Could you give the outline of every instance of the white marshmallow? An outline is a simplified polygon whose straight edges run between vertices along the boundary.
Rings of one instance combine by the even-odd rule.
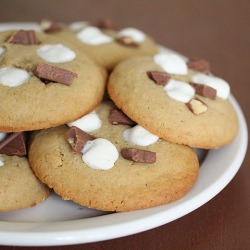
[[[47,44],[49,45],[44,45],[40,47],[37,51],[37,55],[43,59],[43,60],[54,63],[61,63],[73,61],[76,56],[75,52],[69,48],[61,44]]]
[[[98,28],[89,26],[85,28],[76,34],[77,38],[82,42],[91,45],[97,45],[102,44],[109,43],[113,41],[112,37],[109,36],[105,34],[99,29]]]
[[[74,31],[78,31],[88,26],[90,24],[86,21],[79,21],[75,22],[71,22],[73,23],[69,24],[69,28]]]
[[[0,167],[4,166],[4,160],[1,156],[0,159]]]
[[[211,75],[207,75],[200,73],[199,73],[192,76],[192,81],[195,83],[206,85],[213,88],[217,90],[217,96],[223,99],[227,99],[229,97],[230,93],[230,87],[228,83],[224,80],[220,78]]]
[[[158,140],[158,137],[155,135],[151,133],[142,127],[138,125],[137,125],[133,127],[125,130],[123,134],[125,141],[129,142],[129,143],[141,146],[146,146],[150,145],[154,143]]]
[[[159,53],[154,56],[154,62],[160,66],[168,73],[173,74],[177,74],[184,75],[188,73],[188,68],[186,63],[184,59],[176,54],[170,53]]]
[[[83,153],[82,158],[83,162],[93,169],[103,170],[107,170],[112,168],[117,160],[119,156],[119,154],[116,148],[109,140],[102,138],[96,138],[98,139],[91,140],[87,142],[83,148],[82,153]]]
[[[29,79],[30,76],[26,70],[21,69],[13,67],[2,67],[4,68],[0,68],[0,84],[10,87],[16,87],[22,84]]]
[[[187,83],[181,81],[177,81],[173,79],[170,79],[168,83],[164,86],[164,90],[167,94],[170,97],[178,101],[185,103],[189,102],[194,96],[195,94],[195,89]]]
[[[92,112],[82,117],[77,120],[67,124],[70,127],[75,126],[86,132],[91,132],[97,130],[102,127],[102,122],[99,117],[95,111]]]
[[[133,28],[127,28],[120,30],[117,35],[118,37],[127,36],[132,38],[134,42],[140,43],[144,42],[146,37],[144,33],[141,31],[137,29]]]
[[[0,132],[0,142],[6,137],[7,133]]]
[[[0,57],[4,55],[5,51],[6,50],[2,47],[0,47]]]

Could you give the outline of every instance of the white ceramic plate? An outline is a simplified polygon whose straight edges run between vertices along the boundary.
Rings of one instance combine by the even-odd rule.
[[[234,141],[228,146],[215,150],[210,150],[202,164],[197,182],[192,190],[183,198],[167,205],[132,212],[116,213],[106,213],[82,207],[69,201],[64,201],[59,197],[54,194],[45,202],[34,207],[13,212],[4,213],[0,213],[0,245],[37,246],[62,245],[76,244],[100,241],[134,234],[154,228],[170,222],[187,214],[201,206],[207,202],[220,192],[232,179],[239,169],[246,153],[248,140],[247,127],[243,114],[236,100],[231,95],[230,99],[237,112],[239,121],[239,131]],[[0,30],[17,27],[16,24],[0,24]],[[18,28],[35,28],[34,24],[18,24]]]

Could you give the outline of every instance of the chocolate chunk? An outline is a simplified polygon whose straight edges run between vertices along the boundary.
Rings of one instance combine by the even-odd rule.
[[[100,20],[96,23],[96,25],[95,26],[101,29],[117,30],[115,29],[117,29],[113,23],[111,19],[107,18],[105,18]]]
[[[166,73],[165,72],[155,71],[148,71],[147,73],[148,77],[156,83],[156,84],[165,86],[167,84],[171,77]]]
[[[191,84],[195,89],[196,94],[210,99],[214,99],[216,98],[217,90],[209,86],[203,84],[191,83]]]
[[[207,111],[208,107],[207,106],[204,102],[197,98],[195,98],[191,99],[187,104],[186,102],[186,105],[193,114],[198,115],[203,113]]]
[[[108,118],[110,123],[114,125],[124,125],[133,126],[137,124],[127,116],[120,110],[116,109],[112,109],[110,113]]]
[[[59,23],[52,20],[49,20],[45,19],[43,20],[42,20],[40,24],[41,24],[41,26],[42,30],[46,33],[55,33],[59,31],[61,31],[62,28],[60,24]]]
[[[123,148],[121,151],[121,153],[122,157],[128,160],[129,160],[140,163],[155,163],[156,161],[156,153],[151,151],[138,149],[134,148]]]
[[[39,42],[36,37],[36,34],[34,30],[20,30],[11,35],[13,36],[11,36],[8,41],[8,42],[16,44],[29,45],[34,45],[39,44]]]
[[[24,133],[20,132],[15,132],[17,133],[13,133],[6,137],[4,140],[0,142],[0,154],[4,154],[10,156],[24,156],[27,154],[25,140]]]
[[[35,70],[34,73],[36,76],[44,81],[45,80],[53,82],[55,82],[63,84],[68,85],[72,84],[73,80],[77,77],[77,74],[72,72],[58,67],[43,63],[40,63]]]
[[[87,141],[95,139],[96,138],[91,135],[78,128],[78,127],[73,126],[67,131],[66,136],[66,138],[69,143],[74,151],[78,153],[81,152],[82,148],[83,148]]]
[[[210,66],[209,62],[203,59],[190,59],[187,64],[188,68],[192,69],[196,71],[202,72],[206,74],[210,73]]]
[[[124,46],[133,47],[137,47],[140,45],[134,41],[132,37],[128,36],[119,36],[121,37],[117,37],[116,40],[118,43]]]

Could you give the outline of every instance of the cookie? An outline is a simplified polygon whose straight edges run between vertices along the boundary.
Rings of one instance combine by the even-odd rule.
[[[107,211],[128,211],[147,208],[165,204],[183,197],[193,186],[198,176],[199,164],[195,152],[187,146],[172,144],[160,139],[132,121],[109,103],[102,103],[95,112],[89,114],[68,126],[62,126],[34,132],[30,143],[29,154],[29,160],[33,170],[40,180],[45,183],[64,199],[73,201],[87,207]]]
[[[50,193],[49,188],[38,180],[31,169],[27,159],[25,155],[26,153],[24,146],[23,147],[22,142],[21,133],[18,133],[9,135],[5,141],[4,146],[2,141],[0,144],[0,212],[7,212],[30,207],[42,202],[49,197]],[[0,139],[2,140],[5,135],[6,134],[0,133]]]
[[[211,74],[208,63],[203,60],[193,60],[185,61],[181,56],[171,53],[160,53],[152,57],[135,57],[122,62],[116,67],[109,78],[108,87],[108,91],[111,98],[120,109],[136,122],[151,132],[168,141],[174,143],[187,145],[194,148],[201,148],[206,149],[217,148],[230,143],[237,133],[238,129],[237,115],[229,99],[230,93],[230,88],[228,83],[222,79]]]
[[[99,105],[104,93],[106,77],[106,72],[90,59],[72,43],[68,44],[54,36],[32,31],[33,30],[25,31],[6,31],[0,33],[0,96],[1,100],[0,109],[0,131],[7,132],[12,132],[33,130],[51,127],[60,125],[76,119],[84,114],[89,112]]]
[[[61,29],[54,22],[47,25],[44,31],[57,36],[64,40],[69,40],[79,44],[86,53],[96,62],[110,71],[118,62],[136,55],[155,55],[158,51],[157,45],[151,37],[140,30],[131,27],[117,30],[113,25],[106,23],[93,24],[86,22],[76,22],[66,26]]]

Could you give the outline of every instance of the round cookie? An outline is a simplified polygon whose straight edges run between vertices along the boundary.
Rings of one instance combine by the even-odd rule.
[[[202,148],[206,149],[217,148],[231,142],[237,133],[238,127],[237,115],[229,99],[230,89],[227,83],[223,80],[206,73],[202,73],[188,67],[187,63],[180,56],[169,54],[150,57],[135,57],[122,62],[116,67],[109,78],[108,87],[108,91],[111,98],[120,109],[136,122],[151,132],[166,140],[173,143],[184,144],[196,148]]]
[[[2,155],[1,153],[0,158],[0,208],[0,212],[6,212],[24,208],[30,207],[42,202],[49,197],[50,193],[49,188],[38,180],[32,171],[29,165],[28,161],[26,157],[10,156]]]
[[[102,27],[98,27],[91,24],[77,22],[79,23],[73,23],[67,27],[64,27],[61,31],[53,33],[57,36],[62,38],[60,39],[76,42],[80,45],[84,52],[85,52],[96,62],[110,71],[114,68],[116,64],[125,59],[138,55],[153,55],[157,53],[158,49],[156,44],[152,38],[141,31],[137,29],[133,28],[127,28],[118,30]]]
[[[72,43],[68,43],[54,36],[48,35],[41,32],[25,31],[6,31],[0,33],[0,97],[1,101],[0,106],[0,131],[6,132],[35,130],[60,125],[76,119],[84,114],[89,112],[99,105],[105,91],[106,72],[90,59]]]
[[[160,139],[148,146],[136,146],[124,140],[123,136],[124,130],[131,128],[127,125],[112,125],[109,120],[109,115],[114,106],[109,103],[104,103],[96,110],[97,114],[101,121],[101,128],[89,133],[96,138],[105,138],[110,141],[119,153],[113,167],[112,166],[107,169],[105,156],[109,154],[104,147],[97,153],[93,153],[92,157],[106,170],[98,169],[90,164],[91,160],[87,161],[85,156],[84,160],[81,158],[87,154],[77,153],[73,151],[71,146],[66,139],[66,134],[69,129],[67,126],[62,126],[48,129],[37,132],[33,132],[29,150],[29,160],[33,170],[40,180],[45,183],[50,187],[65,200],[71,200],[84,206],[100,210],[111,211],[128,211],[162,205],[178,199],[185,195],[193,186],[197,178],[199,169],[199,165],[197,157],[194,151],[187,146],[172,144]],[[152,163],[144,163],[131,161],[126,159],[121,156],[122,149],[127,147],[145,150],[152,152],[156,152],[156,162]]]

